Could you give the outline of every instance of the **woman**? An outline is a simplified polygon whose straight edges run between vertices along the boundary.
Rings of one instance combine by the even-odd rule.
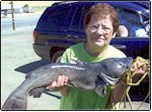
[[[64,63],[75,63],[75,60],[79,60],[85,62],[97,62],[107,58],[116,57],[126,57],[126,55],[121,51],[117,49],[110,45],[110,43],[114,35],[117,31],[119,24],[119,22],[117,14],[114,8],[108,4],[104,3],[102,4],[93,5],[88,12],[85,17],[84,21],[85,31],[87,38],[87,42],[85,43],[80,43],[72,46],[65,51],[62,57],[61,62]],[[107,95],[102,96],[102,97],[95,93],[93,90],[87,91],[82,90],[72,87],[65,86],[68,80],[68,77],[64,77],[64,73],[60,76],[59,76],[58,80],[53,82],[50,86],[50,88],[58,88],[62,94],[60,109],[106,109],[108,101],[112,103],[114,102],[118,102],[121,98],[123,93],[127,86],[125,82],[125,80],[119,82],[115,88],[113,90],[111,87],[107,87],[106,94]]]

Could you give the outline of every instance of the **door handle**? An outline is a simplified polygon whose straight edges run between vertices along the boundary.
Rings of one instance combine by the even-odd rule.
[[[76,35],[72,36],[73,35],[67,35],[66,38],[72,38],[70,39],[74,38],[72,39],[77,39],[80,38]]]

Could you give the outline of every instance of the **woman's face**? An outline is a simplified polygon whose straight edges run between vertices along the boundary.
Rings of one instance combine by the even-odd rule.
[[[89,46],[96,47],[102,47],[109,44],[114,35],[112,21],[110,19],[110,15],[108,15],[101,18],[99,16],[98,18],[94,17],[91,17],[91,19],[88,25],[87,26],[85,31],[87,36],[88,44]]]

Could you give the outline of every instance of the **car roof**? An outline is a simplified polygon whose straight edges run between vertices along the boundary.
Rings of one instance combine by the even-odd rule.
[[[134,2],[134,3],[142,6],[148,9],[149,11],[150,7],[150,1],[142,1],[138,2]]]
[[[66,1],[64,2],[59,2],[55,4],[57,5],[54,5],[55,7],[61,5],[68,5],[66,4],[71,5],[78,5],[91,4],[104,3],[102,2],[107,3],[108,3],[115,7],[119,7],[117,6],[122,7],[124,8],[124,6],[126,10],[128,8],[135,11],[138,13],[142,14],[146,16],[149,16],[150,12],[148,6],[146,5],[150,3],[151,2],[147,2],[139,3],[142,1],[138,2],[123,1]]]

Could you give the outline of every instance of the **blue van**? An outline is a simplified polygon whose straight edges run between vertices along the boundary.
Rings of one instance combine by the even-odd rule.
[[[84,42],[86,41],[86,37],[84,32],[83,19],[85,15],[91,6],[100,2],[93,1],[93,2],[84,1],[86,2],[74,2],[70,1],[72,2],[61,2],[52,6],[48,7],[41,16],[33,33],[34,37],[34,44],[33,44],[36,54],[45,59],[51,60],[52,62],[56,62],[60,57],[66,48],[74,44],[76,44],[80,42]],[[108,3],[115,7],[118,12],[120,20],[120,23],[124,25],[128,28],[129,32],[129,37],[125,38],[118,37],[114,38],[111,44],[116,47],[122,50],[127,56],[131,56],[134,58],[138,56],[141,56],[145,58],[149,58],[149,28],[150,30],[149,17],[150,13],[148,7],[147,8],[142,5],[138,4],[138,2],[106,2]]]
[[[62,2],[56,3],[51,6],[47,8],[41,16],[33,33],[34,38],[34,42],[33,44],[34,50],[38,56],[42,57],[41,58],[49,60],[53,62],[57,62],[59,61],[61,56],[65,49],[74,44],[76,44],[80,42],[84,42],[86,41],[86,37],[84,31],[83,20],[85,15],[91,6],[98,3],[100,3],[103,1],[88,1],[74,2],[70,1],[72,2]],[[128,56],[135,58],[138,56],[140,56],[144,58],[149,59],[150,50],[149,52],[150,34],[149,36],[150,28],[150,10],[149,12],[150,3],[149,1],[145,2],[126,2],[115,1],[111,2],[105,2],[110,4],[114,7],[115,7],[118,13],[120,20],[120,24],[121,24],[125,25],[128,29],[129,33],[129,36],[124,38],[116,36],[112,41],[111,44],[112,45],[121,50]],[[144,99],[141,96],[145,96],[149,89],[149,83],[147,78],[143,83],[145,83],[143,85],[133,88],[132,92],[131,93],[133,97],[135,95],[134,90],[134,89],[138,90],[138,95],[136,94],[135,100],[140,100]]]

